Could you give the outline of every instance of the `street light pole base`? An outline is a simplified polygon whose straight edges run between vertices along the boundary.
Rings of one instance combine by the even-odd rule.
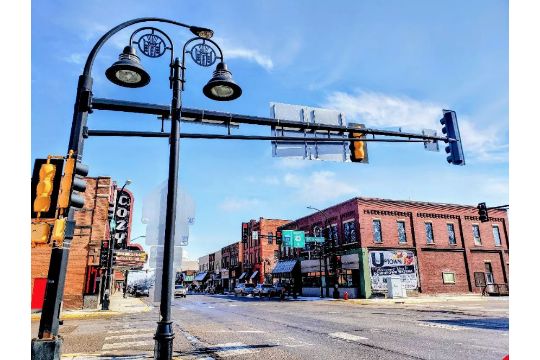
[[[155,341],[154,358],[156,360],[171,360],[173,353],[173,344],[174,334],[172,330],[172,321],[161,321],[156,324],[158,324],[155,336],[154,337]]]
[[[62,337],[58,336],[53,339],[40,339],[36,338],[32,339],[31,346],[31,360],[61,360],[62,341]]]

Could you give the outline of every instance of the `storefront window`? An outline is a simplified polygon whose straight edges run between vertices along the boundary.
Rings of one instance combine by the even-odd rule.
[[[273,242],[273,234],[272,232],[268,232],[267,239],[268,237],[268,244],[272,244]]]
[[[406,237],[405,222],[403,221],[398,221],[397,224],[398,231],[398,235],[399,243],[406,243],[407,241]]]
[[[344,269],[342,270],[341,270],[338,277],[338,281],[339,287],[341,287],[354,288],[359,287],[359,270]]]
[[[317,272],[312,272],[308,273],[302,274],[302,286],[305,287],[320,287],[321,281],[321,273]]]

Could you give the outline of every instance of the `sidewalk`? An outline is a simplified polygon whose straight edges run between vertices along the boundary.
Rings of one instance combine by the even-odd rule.
[[[415,297],[397,298],[392,299],[388,298],[360,299],[352,299],[346,300],[340,299],[340,301],[355,304],[365,305],[400,304],[409,304],[432,303],[457,302],[484,301],[509,301],[509,296],[503,296],[498,297],[482,296],[478,294],[464,294],[462,295],[424,295]]]
[[[60,319],[72,319],[95,318],[105,318],[130,313],[137,313],[150,311],[152,307],[144,303],[141,298],[129,297],[123,298],[122,293],[117,292],[111,296],[109,307],[109,310],[100,310],[101,306],[97,309],[63,310],[60,316]],[[31,321],[36,321],[40,319],[41,315],[41,312],[32,314]]]

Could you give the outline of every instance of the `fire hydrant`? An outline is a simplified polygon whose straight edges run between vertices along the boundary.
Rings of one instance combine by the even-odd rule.
[[[343,299],[344,297],[344,300],[348,300],[349,298],[348,292],[346,290],[344,293]]]

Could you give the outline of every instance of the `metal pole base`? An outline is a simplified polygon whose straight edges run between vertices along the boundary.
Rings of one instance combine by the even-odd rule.
[[[31,360],[61,360],[62,339],[59,335],[54,339],[40,339],[36,338],[32,339],[31,346]]]
[[[333,298],[335,299],[339,299],[339,290],[335,289],[334,288],[333,294]]]
[[[161,322],[157,322],[158,326],[154,337],[155,341],[154,358],[156,360],[171,360],[173,353],[173,344],[174,334],[172,330],[172,321],[165,322],[159,321]]]

